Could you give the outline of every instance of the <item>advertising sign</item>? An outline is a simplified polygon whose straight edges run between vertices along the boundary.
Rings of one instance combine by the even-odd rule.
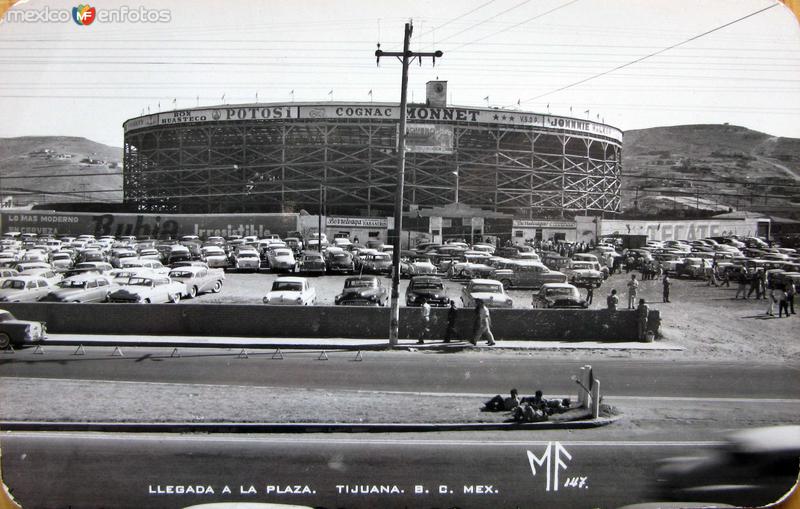
[[[270,233],[284,235],[288,232],[298,230],[298,214],[223,214],[215,215],[169,214],[65,213],[30,211],[0,213],[0,223],[3,231],[14,231],[57,235],[68,234],[75,235],[82,234],[148,237],[155,238],[175,238],[184,235],[212,236],[251,235],[263,236]]]
[[[553,228],[572,229],[577,227],[577,223],[573,221],[562,221],[540,220],[513,220],[513,228]]]
[[[332,103],[300,104],[291,103],[287,104],[257,104],[233,105],[163,112],[131,119],[124,123],[125,132],[161,125],[231,121],[268,121],[294,119],[327,119],[400,120],[400,109],[398,105],[382,103],[356,103],[352,104]],[[587,120],[510,110],[451,107],[438,107],[422,105],[409,105],[406,111],[406,118],[410,123],[436,121],[475,124],[496,124],[554,129],[609,137],[621,142],[623,134],[619,129],[600,123]]]
[[[429,153],[440,153],[449,154],[453,153],[454,130],[452,126],[429,124],[407,124],[406,135],[406,149],[408,152]]]
[[[344,217],[327,217],[326,224],[329,227],[369,228],[376,228],[387,229],[387,219],[385,218]]]

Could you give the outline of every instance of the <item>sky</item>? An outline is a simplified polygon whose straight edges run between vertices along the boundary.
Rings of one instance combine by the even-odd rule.
[[[502,107],[600,120],[624,130],[667,125],[721,123],[740,125],[777,136],[800,137],[800,26],[788,8],[772,0],[523,0],[355,1],[310,0],[226,1],[111,0],[87,5],[123,16],[122,6],[160,18],[160,22],[109,21],[96,14],[94,23],[81,26],[70,19],[60,22],[5,20],[0,25],[0,137],[35,135],[81,136],[113,146],[122,146],[124,120],[144,113],[227,103],[327,101],[399,102],[401,65],[388,57],[376,65],[376,43],[385,51],[401,51],[404,23],[413,19],[412,51],[444,51],[434,67],[429,59],[410,67],[409,99],[424,101],[425,82],[435,79],[448,80],[449,101],[456,105]],[[77,2],[27,0],[11,10],[72,11]]]

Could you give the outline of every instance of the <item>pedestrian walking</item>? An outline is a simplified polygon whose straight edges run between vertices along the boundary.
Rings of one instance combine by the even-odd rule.
[[[768,300],[768,305],[767,309],[766,314],[770,316],[774,316],[774,309],[776,304],[779,304],[782,297],[782,288],[780,291],[776,286],[770,293]]]
[[[635,307],[639,284],[636,279],[636,275],[632,273],[630,281],[627,283],[628,291],[628,309],[634,309]]]
[[[783,285],[776,285],[776,289],[780,291],[777,298],[778,301],[779,317],[783,317],[784,313],[786,317],[789,317],[789,311],[788,298],[787,294]]]
[[[758,285],[758,289],[761,295],[761,299],[767,299],[767,293],[769,289],[767,282],[766,270],[762,269],[759,272]]]
[[[494,337],[491,331],[491,320],[489,310],[485,305],[483,301],[479,299],[476,306],[476,319],[477,327],[472,341],[472,345],[476,345],[478,341],[483,339],[485,335],[487,339],[487,345],[491,346],[495,345]]]
[[[790,279],[787,285],[786,293],[787,295],[787,301],[791,314],[795,314],[794,306],[794,302],[796,293],[796,288],[794,282]]]
[[[607,309],[610,311],[616,311],[619,303],[619,298],[617,295],[617,289],[612,289],[611,293],[607,297]]]
[[[760,298],[759,291],[759,277],[758,270],[754,270],[749,279],[750,288],[745,298],[748,299],[755,291],[756,297],[754,298],[758,299]]]
[[[593,293],[594,289],[592,285],[587,288],[587,295],[586,299],[587,305],[591,305],[593,300]]]
[[[450,306],[448,310],[447,321],[447,326],[445,338],[445,343],[449,343],[453,339],[458,339],[457,333],[455,325],[457,317],[457,314],[455,301],[451,300],[450,302]]]
[[[638,332],[638,337],[640,341],[644,341],[646,339],[647,327],[649,312],[649,308],[646,304],[645,299],[639,299],[637,310]]]
[[[422,329],[417,344],[424,344],[424,337],[428,336],[430,329],[430,318],[431,306],[428,304],[427,299],[423,299],[421,306],[422,318]]]
[[[737,285],[738,283],[737,291],[734,298],[736,300],[741,295],[743,299],[747,299],[747,285],[749,277],[746,268],[742,268],[742,269],[737,277]]]
[[[672,283],[668,275],[664,275],[662,282],[663,288],[663,302],[668,303],[670,302],[669,298],[670,294],[670,287]]]

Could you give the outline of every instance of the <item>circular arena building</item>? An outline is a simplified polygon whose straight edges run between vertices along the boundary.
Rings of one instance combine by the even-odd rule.
[[[327,214],[390,216],[395,206],[399,104],[319,102],[223,105],[165,112],[133,118],[124,123],[124,200],[137,211],[188,213],[317,212],[323,202]],[[587,120],[504,109],[449,106],[429,96],[427,103],[408,105],[404,207],[437,207],[455,202],[524,218],[561,217],[582,214],[596,215],[619,212],[622,132],[614,127]]]

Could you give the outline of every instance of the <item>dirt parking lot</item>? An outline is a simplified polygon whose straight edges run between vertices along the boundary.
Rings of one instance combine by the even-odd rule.
[[[663,340],[683,346],[686,350],[679,356],[701,360],[738,360],[749,359],[755,362],[800,362],[800,338],[798,334],[799,314],[784,319],[766,315],[767,300],[734,300],[736,284],[726,287],[709,287],[703,280],[673,279],[670,303],[662,303],[662,285],[660,280],[640,281],[640,294],[652,308],[661,310]],[[224,303],[259,304],[277,275],[262,271],[261,273],[228,273],[223,291],[219,294],[204,294],[193,300],[184,300],[183,303]],[[323,276],[310,278],[317,292],[319,305],[332,305],[335,297],[341,290],[346,276]],[[615,287],[620,294],[622,307],[627,305],[626,284],[630,276],[624,273],[614,275],[596,290],[591,308],[599,309],[605,307],[605,298]],[[508,293],[514,300],[514,308],[530,308],[532,290],[513,290]],[[446,281],[449,294],[460,306],[461,283]],[[401,305],[408,284],[408,280],[400,280]],[[390,288],[391,279],[383,278],[383,284]]]

